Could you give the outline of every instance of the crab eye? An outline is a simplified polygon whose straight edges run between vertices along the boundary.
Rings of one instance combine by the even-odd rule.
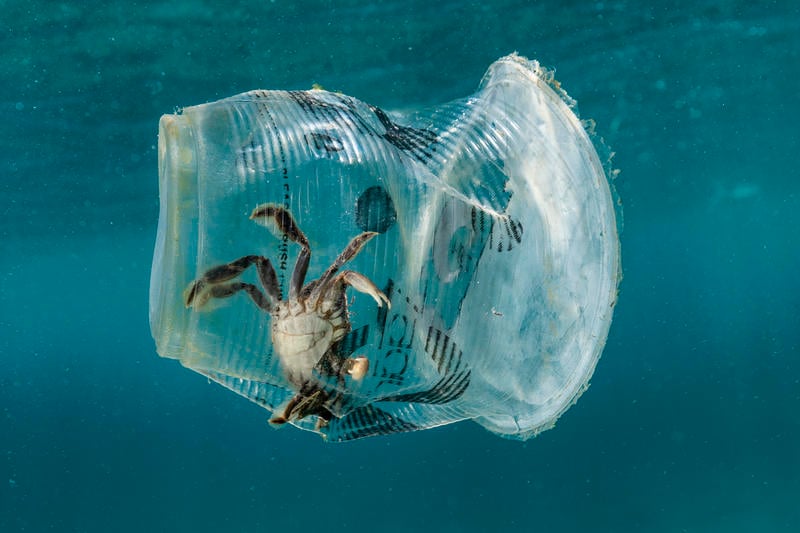
[[[550,427],[587,387],[610,328],[620,272],[616,203],[611,182],[612,172],[559,83],[537,63],[512,54],[493,63],[473,96],[427,111],[392,113],[342,94],[323,91],[254,91],[161,117],[159,137],[160,216],[150,291],[150,320],[159,355],[172,358],[273,411],[289,405],[273,419],[322,433],[332,441],[427,428],[469,419],[500,435],[524,439]]]

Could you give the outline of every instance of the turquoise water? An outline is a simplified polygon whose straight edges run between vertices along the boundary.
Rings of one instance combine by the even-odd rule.
[[[800,12],[791,1],[759,4],[697,0],[665,2],[524,3],[390,2],[366,7],[354,2],[250,2],[231,9],[200,2],[109,2],[100,8],[67,3],[0,1],[0,385],[0,531],[291,531],[318,527],[331,531],[797,531],[800,527],[800,173],[795,157],[800,151]],[[625,205],[621,293],[608,343],[588,391],[553,429],[526,443],[501,440],[472,423],[329,446],[310,433],[267,426],[268,413],[155,353],[147,321],[148,280],[158,212],[156,149],[157,117],[178,108],[257,88],[309,88],[313,82],[389,109],[422,108],[470,94],[491,61],[515,50],[550,67],[616,153],[617,187]]]

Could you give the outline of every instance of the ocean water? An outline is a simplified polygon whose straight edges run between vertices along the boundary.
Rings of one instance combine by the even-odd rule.
[[[800,531],[800,378],[800,102],[800,8],[790,1],[550,2],[243,2],[232,7],[197,1],[86,4],[0,0],[0,447],[0,531],[238,531],[586,531],[725,532]],[[158,212],[156,133],[160,114],[256,88],[307,89],[315,82],[388,109],[419,109],[471,94],[490,62],[515,50],[556,70],[556,76],[616,154],[617,188],[624,203],[623,280],[609,339],[589,389],[552,429],[524,443],[500,439],[470,422],[419,432],[333,445],[291,427],[275,431],[266,424],[267,412],[155,353],[148,325],[148,283]]]

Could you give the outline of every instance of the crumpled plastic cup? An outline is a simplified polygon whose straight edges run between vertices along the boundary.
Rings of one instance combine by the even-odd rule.
[[[551,426],[586,388],[607,338],[621,272],[615,201],[608,173],[566,93],[538,63],[512,54],[492,64],[474,95],[426,112],[393,114],[345,95],[323,91],[254,91],[162,116],[159,129],[160,212],[150,291],[150,323],[158,351],[278,414],[296,407],[290,422],[335,441],[427,428],[469,418],[501,436],[525,439]],[[345,305],[337,304],[346,332],[333,342],[321,332],[333,318],[313,322],[309,313],[290,323],[275,310],[260,308],[244,289],[222,298],[207,290],[203,305],[187,305],[187,291],[198,278],[217,281],[213,269],[251,255],[269,259],[282,303],[312,307],[302,291],[289,301],[295,264],[304,246],[286,229],[289,216],[308,241],[309,258],[305,285],[317,281],[355,237],[369,232],[368,242],[341,267],[370,281],[391,304],[383,305],[362,286],[346,285]],[[254,265],[222,283],[248,284],[271,298]],[[286,373],[291,366],[301,367],[312,388],[304,391]],[[265,204],[279,214],[271,224],[250,217]],[[363,377],[330,368],[367,360]],[[309,330],[287,337],[290,326]],[[281,335],[280,353],[275,352],[275,335]]]

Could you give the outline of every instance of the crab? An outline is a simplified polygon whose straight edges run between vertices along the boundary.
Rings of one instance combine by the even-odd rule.
[[[301,246],[289,283],[288,298],[283,300],[275,269],[268,258],[257,255],[248,255],[223,265],[211,268],[188,286],[184,293],[185,305],[197,309],[202,307],[212,298],[227,298],[244,290],[257,307],[271,315],[271,340],[286,379],[296,392],[279,414],[274,414],[269,423],[280,425],[316,414],[318,429],[327,425],[334,415],[330,409],[331,394],[325,390],[318,375],[334,376],[341,385],[347,376],[356,381],[362,380],[369,369],[369,360],[365,357],[342,357],[339,344],[351,329],[346,294],[348,286],[373,298],[379,307],[391,307],[389,299],[370,279],[352,270],[339,271],[343,265],[355,257],[377,232],[363,232],[354,238],[320,277],[304,285],[311,255],[310,243],[288,210],[276,204],[267,203],[256,207],[249,218]],[[252,265],[256,266],[261,288],[251,283],[234,280]]]

